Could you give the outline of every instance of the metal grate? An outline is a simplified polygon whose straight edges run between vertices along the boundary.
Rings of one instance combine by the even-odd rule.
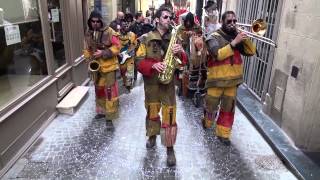
[[[272,65],[274,54],[274,48],[270,45],[263,42],[256,40],[252,40],[256,43],[258,54],[260,56],[246,57],[244,59],[244,79],[245,83],[250,90],[259,100],[263,100],[268,88],[269,84]],[[237,1],[237,14],[239,22],[247,24],[251,24],[255,20],[260,18],[263,19],[267,22],[268,26],[267,32],[264,36],[271,39],[275,40],[278,29],[278,25],[280,16],[278,11],[282,10],[279,6],[282,1],[280,0],[243,0],[241,1]]]

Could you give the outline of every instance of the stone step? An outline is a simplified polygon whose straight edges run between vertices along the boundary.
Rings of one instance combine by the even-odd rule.
[[[89,89],[89,87],[85,86],[77,86],[68,93],[60,102],[56,107],[60,113],[67,114],[71,115],[74,114],[78,106],[87,93]]]

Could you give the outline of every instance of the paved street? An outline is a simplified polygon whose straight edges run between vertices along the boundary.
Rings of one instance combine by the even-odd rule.
[[[296,179],[277,157],[270,147],[240,111],[236,109],[236,118],[233,130],[231,147],[227,147],[221,144],[214,136],[211,130],[203,130],[200,120],[202,112],[201,108],[195,108],[190,99],[177,98],[177,104],[178,136],[175,148],[177,163],[176,168],[167,168],[166,163],[166,149],[160,144],[160,137],[157,138],[157,147],[151,151],[145,148],[146,139],[145,132],[145,116],[143,86],[141,79],[130,94],[126,94],[123,88],[120,99],[121,106],[120,113],[120,118],[114,122],[115,130],[109,131],[105,129],[105,120],[92,120],[95,114],[94,107],[94,92],[92,86],[88,96],[76,113],[72,116],[60,115],[50,124],[31,148],[24,154],[4,177],[4,179],[193,179],[197,180],[202,179],[257,179],[276,180],[280,179],[287,180]]]

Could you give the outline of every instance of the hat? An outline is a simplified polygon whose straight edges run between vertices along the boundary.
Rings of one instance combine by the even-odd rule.
[[[95,11],[92,11],[90,15],[87,23],[90,30],[91,29],[92,29],[90,21],[92,18],[98,18],[101,24],[101,27],[105,26],[103,24],[102,17],[100,13],[98,11],[94,10]]]
[[[212,0],[208,0],[205,6],[204,5],[204,9],[207,9],[211,7],[214,9],[218,8],[217,7],[217,5],[216,1]]]

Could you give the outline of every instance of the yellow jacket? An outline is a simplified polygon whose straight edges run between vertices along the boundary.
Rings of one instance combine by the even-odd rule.
[[[218,30],[210,35],[206,40],[208,47],[210,53],[208,58],[207,87],[226,87],[235,86],[243,82],[243,65],[241,55],[248,56],[253,56],[256,52],[256,48],[254,44],[248,39],[243,40],[241,44],[239,44],[236,48],[232,48],[229,41],[223,37],[225,37],[222,30]],[[212,41],[209,43],[207,42]]]
[[[97,46],[98,49],[102,50],[102,52],[103,56],[97,59],[96,60],[100,63],[100,67],[99,72],[105,73],[117,70],[119,67],[117,56],[119,54],[121,45],[119,39],[119,34],[118,34],[113,30],[109,27],[106,28],[102,30],[102,35],[100,41]],[[87,47],[84,51],[84,54],[83,52],[85,58],[88,59],[92,58],[93,52],[91,51],[92,45],[92,35],[93,31],[88,31],[86,34],[86,41]]]

